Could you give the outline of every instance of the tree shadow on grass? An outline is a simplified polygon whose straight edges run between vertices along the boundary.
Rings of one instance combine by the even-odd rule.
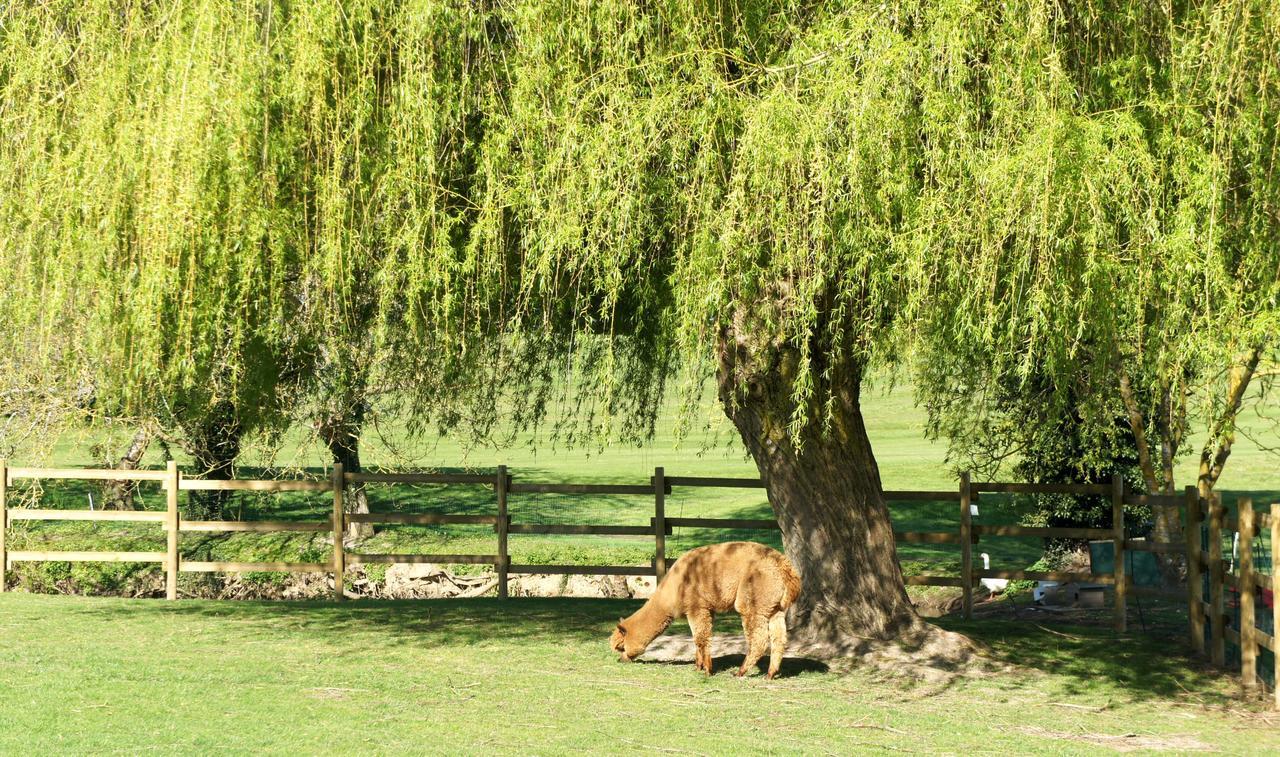
[[[426,647],[478,645],[519,641],[534,641],[596,644],[606,653],[610,633],[619,616],[633,612],[641,603],[632,601],[568,598],[525,598],[502,600],[494,598],[348,601],[340,603],[322,602],[208,600],[184,600],[172,603],[153,600],[122,602],[88,602],[77,606],[76,612],[100,616],[105,622],[142,617],[194,618],[235,623],[238,633],[269,635],[287,627],[290,634],[302,634],[343,644],[362,639],[412,638],[413,643]]]
[[[968,622],[949,617],[930,621],[946,629],[964,634],[982,645],[990,658],[1022,669],[1051,674],[1060,678],[1066,694],[1079,695],[1102,693],[1135,701],[1163,698],[1172,699],[1191,696],[1209,704],[1224,704],[1232,700],[1230,691],[1222,688],[1224,673],[1190,657],[1185,645],[1176,640],[1136,634],[1118,635],[1108,629],[1063,625],[1050,630],[1033,622],[989,619]]]
[[[828,673],[831,666],[820,660],[798,657],[784,657],[777,678],[788,678],[797,676],[803,673]],[[740,653],[713,656],[713,675],[732,675],[741,666],[745,659],[745,655]],[[646,659],[642,657],[636,660],[636,664],[682,666],[694,670],[694,661],[691,657],[687,659]],[[767,656],[756,663],[756,672],[762,675],[767,671],[769,661]]]
[[[423,648],[474,645],[480,647],[518,643],[585,645],[599,649],[603,660],[615,656],[608,648],[608,636],[618,618],[634,611],[641,603],[635,600],[556,598],[503,599],[472,599],[400,601],[303,602],[107,600],[78,602],[73,612],[92,616],[95,622],[196,619],[233,624],[236,637],[264,637],[287,632],[290,637],[329,641],[338,649],[406,642]],[[1189,658],[1178,641],[1134,635],[1118,636],[1106,629],[1071,626],[1050,629],[1024,621],[989,619],[964,622],[952,617],[935,620],[940,627],[967,635],[983,646],[990,659],[1013,666],[1015,676],[1021,671],[1036,671],[1053,675],[1066,695],[1106,696],[1131,701],[1192,698],[1206,704],[1226,704],[1232,701],[1232,688],[1222,686],[1224,674]],[[715,656],[717,670],[729,670],[741,664],[742,653],[734,653],[732,617],[717,623]],[[784,660],[783,675],[828,670],[824,662],[792,656]],[[688,664],[682,657],[644,661],[652,664]]]

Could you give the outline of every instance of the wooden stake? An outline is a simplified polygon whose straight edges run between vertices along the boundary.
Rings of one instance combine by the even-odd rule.
[[[497,511],[498,519],[496,525],[498,541],[498,561],[495,567],[498,575],[498,597],[504,599],[508,597],[508,572],[510,564],[508,545],[509,518],[508,513],[508,474],[506,465],[498,465],[495,483],[495,489],[497,500]]]
[[[1255,600],[1256,594],[1252,544],[1256,530],[1252,499],[1241,499],[1238,504],[1239,562],[1240,641],[1242,684],[1247,692],[1257,688],[1257,645]]]
[[[345,518],[343,501],[345,486],[345,480],[342,463],[335,463],[332,470],[331,484],[333,493],[333,547],[332,570],[334,578],[334,599],[340,602],[344,597],[345,563],[345,553],[343,543],[343,538],[345,530]]]
[[[661,583],[666,571],[665,538],[665,472],[663,467],[656,467],[653,479],[655,502],[654,529],[655,547],[655,566],[656,580]]]
[[[959,535],[961,547],[961,582],[963,598],[963,616],[966,620],[971,618],[973,601],[973,582],[974,574],[972,562],[972,516],[971,507],[972,497],[970,472],[966,471],[961,473],[960,486],[960,528]]]
[[[8,471],[7,460],[0,459],[0,592],[7,591],[6,574],[8,567],[7,552],[5,544],[5,536],[8,525],[7,506]]]
[[[1271,532],[1272,582],[1273,601],[1272,606],[1273,623],[1273,646],[1280,646],[1274,640],[1280,638],[1280,603],[1275,595],[1280,591],[1280,559],[1277,559],[1277,551],[1280,547],[1280,503],[1273,503],[1270,508]],[[1273,649],[1273,686],[1276,708],[1280,710],[1280,649]]]
[[[167,462],[167,475],[165,483],[167,509],[165,521],[167,536],[166,583],[166,600],[177,600],[177,579],[180,568],[179,543],[179,532],[180,528],[178,506],[178,497],[180,486],[180,475],[175,461],[171,460]]]
[[[1115,612],[1115,629],[1119,634],[1127,631],[1127,604],[1128,582],[1125,549],[1124,498],[1125,484],[1122,475],[1112,474],[1112,499],[1114,540]]]
[[[1222,554],[1222,540],[1223,512],[1220,496],[1214,493],[1209,500],[1209,554],[1210,584],[1209,623],[1211,636],[1210,643],[1210,659],[1213,664],[1220,667],[1225,666],[1224,587],[1224,570]]]
[[[1185,490],[1186,504],[1186,521],[1185,534],[1186,540],[1188,600],[1191,648],[1200,655],[1205,655],[1204,621],[1205,617],[1203,599],[1201,527],[1203,518],[1198,492],[1195,486],[1187,486]]]

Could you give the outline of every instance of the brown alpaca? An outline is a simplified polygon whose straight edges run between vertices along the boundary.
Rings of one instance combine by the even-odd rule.
[[[791,564],[782,554],[764,545],[751,542],[730,542],[693,549],[679,558],[646,604],[630,617],[620,620],[611,638],[611,648],[621,653],[620,661],[632,661],[679,616],[687,618],[696,646],[696,666],[708,675],[712,674],[712,660],[709,649],[714,613],[735,610],[740,614],[748,646],[746,656],[736,675],[741,676],[754,667],[768,648],[770,657],[767,679],[777,675],[787,643],[785,612],[802,590],[800,577]]]

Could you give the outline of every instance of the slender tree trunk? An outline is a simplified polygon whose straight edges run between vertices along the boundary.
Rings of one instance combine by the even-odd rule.
[[[134,497],[136,490],[136,482],[124,481],[110,481],[105,483],[103,509],[128,510],[135,509]],[[128,448],[114,467],[121,470],[136,470],[149,446],[152,436],[148,429],[144,428],[136,432]]]
[[[1173,468],[1178,450],[1182,445],[1181,431],[1184,422],[1174,418],[1173,387],[1167,382],[1161,386],[1160,404],[1156,419],[1156,430],[1160,443],[1160,487],[1148,489],[1153,494],[1172,495],[1176,493]],[[1154,541],[1166,543],[1180,544],[1184,543],[1184,531],[1179,509],[1171,507],[1155,507],[1153,511],[1154,525],[1152,535]],[[1171,587],[1181,583],[1185,574],[1185,560],[1184,555],[1157,553],[1155,559],[1165,585]]]
[[[1244,396],[1261,360],[1263,347],[1259,345],[1252,349],[1243,363],[1232,368],[1226,400],[1222,410],[1212,425],[1209,439],[1202,451],[1198,480],[1198,488],[1202,497],[1207,497],[1213,490],[1231,453],[1235,438],[1235,424]]]
[[[1161,467],[1158,472],[1146,432],[1146,421],[1128,375],[1122,371],[1120,377],[1120,395],[1125,408],[1147,491],[1152,494],[1172,494],[1174,490],[1172,462],[1177,443],[1170,435],[1176,426],[1170,422],[1171,390],[1166,383],[1162,388],[1160,411],[1157,415],[1156,430],[1159,438]],[[1174,508],[1154,507],[1153,539],[1158,542],[1181,544],[1183,539],[1180,513]],[[1164,584],[1174,586],[1181,582],[1184,568],[1181,555],[1159,553],[1155,556]]]
[[[1123,370],[1119,380],[1120,395],[1125,408],[1129,425],[1134,441],[1139,460],[1140,467],[1148,492],[1154,493],[1161,490],[1146,433],[1146,423],[1129,377]]]
[[[359,451],[359,441],[366,413],[365,403],[360,399],[346,404],[336,412],[329,415],[316,423],[317,431],[329,449],[335,463],[340,463],[345,471],[354,473],[362,470]],[[369,508],[366,489],[361,483],[349,489],[344,501],[347,513],[369,513]],[[371,524],[353,523],[348,526],[347,539],[366,538],[373,535],[374,530]]]
[[[917,644],[934,630],[920,619],[907,596],[877,466],[859,407],[860,371],[855,367],[833,372],[834,400],[830,410],[831,428],[825,433],[812,421],[797,434],[788,424],[795,416],[791,379],[800,368],[798,352],[783,345],[759,343],[750,329],[725,328],[720,337],[718,387],[723,406],[757,464],[771,504],[781,526],[785,552],[803,577],[803,591],[791,610],[788,625],[812,641],[852,652],[864,642],[900,641]],[[815,407],[803,411],[809,419],[820,418]]]

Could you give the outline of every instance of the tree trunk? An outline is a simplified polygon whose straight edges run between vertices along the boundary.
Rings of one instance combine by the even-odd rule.
[[[365,417],[365,403],[358,400],[350,403],[316,423],[317,431],[329,449],[335,463],[341,464],[345,472],[357,473],[362,470],[359,451],[359,440]],[[343,502],[347,513],[369,513],[367,493],[363,484],[356,484],[349,488]],[[346,539],[362,539],[373,535],[374,531],[372,524],[362,523],[350,523],[346,533]]]
[[[188,429],[186,436],[187,451],[192,455],[199,475],[205,478],[216,480],[227,480],[233,478],[235,461],[240,451],[243,429],[232,403],[224,401],[211,410],[209,414],[198,421],[199,425]],[[189,494],[188,515],[194,519],[222,520],[232,492],[216,490],[212,491],[193,491]]]
[[[792,377],[802,368],[797,350],[776,342],[760,344],[751,329],[726,327],[720,336],[718,383],[720,399],[759,469],[770,503],[781,526],[785,552],[803,577],[803,592],[789,612],[788,626],[799,636],[847,654],[866,649],[866,643],[897,641],[916,646],[938,631],[920,620],[906,592],[880,478],[859,406],[861,374],[857,366],[829,372],[833,379],[831,408],[807,407],[801,411],[809,421],[798,432],[788,426],[797,408],[792,395]],[[831,427],[824,432],[816,420],[827,412]]]
[[[128,481],[107,481],[103,488],[104,497],[103,509],[126,510],[135,510],[134,496],[137,488],[136,482]],[[152,438],[149,430],[144,428],[136,432],[128,448],[114,467],[121,470],[137,470]]]
[[[1140,467],[1148,492],[1155,494],[1160,488],[1157,474],[1146,435],[1146,423],[1128,375],[1121,370],[1119,381],[1120,395],[1126,411],[1128,421],[1138,456]]]
[[[1166,382],[1161,388],[1160,411],[1157,415],[1156,430],[1160,445],[1160,471],[1156,469],[1155,462],[1146,432],[1146,421],[1141,411],[1135,391],[1127,374],[1121,371],[1119,381],[1121,398],[1127,413],[1130,429],[1133,436],[1145,485],[1149,494],[1174,494],[1172,463],[1175,451],[1180,442],[1171,437],[1179,425],[1171,422],[1171,389]],[[1182,526],[1178,509],[1165,507],[1154,507],[1153,512],[1154,525],[1152,535],[1156,542],[1181,544],[1183,540]],[[1185,571],[1181,555],[1158,553],[1155,556],[1164,584],[1171,587],[1180,584]]]
[[[1173,467],[1176,460],[1176,454],[1182,443],[1181,430],[1184,426],[1183,422],[1174,418],[1173,387],[1167,381],[1161,385],[1160,405],[1156,420],[1156,430],[1160,443],[1161,476],[1159,488],[1149,488],[1150,493],[1172,495],[1176,493]],[[1178,544],[1184,543],[1184,531],[1179,509],[1172,507],[1157,507],[1152,509],[1154,524],[1152,537],[1155,542]],[[1157,553],[1155,559],[1166,587],[1175,587],[1183,581],[1186,569],[1184,555]]]
[[[1252,349],[1242,364],[1233,367],[1230,376],[1227,395],[1222,411],[1215,420],[1211,430],[1210,437],[1202,451],[1198,480],[1199,496],[1208,497],[1220,476],[1234,445],[1236,420],[1245,394],[1261,360],[1263,347],[1259,345]]]

